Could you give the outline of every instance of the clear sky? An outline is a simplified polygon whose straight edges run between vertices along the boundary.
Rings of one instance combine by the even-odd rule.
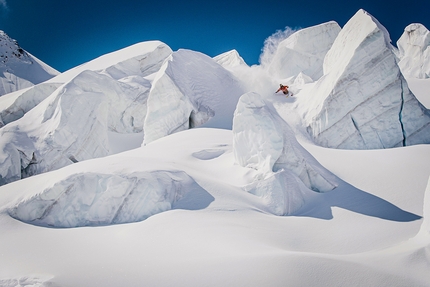
[[[202,52],[212,57],[235,48],[249,65],[257,64],[264,44],[264,40],[277,31],[290,27],[294,29],[308,27],[333,20],[342,26],[361,8],[376,17],[389,32],[394,45],[406,26],[412,23],[422,23],[430,30],[430,0],[410,0],[401,2],[384,0],[303,0],[295,1],[263,0],[254,1],[234,0],[176,0],[123,0],[119,1],[83,0],[68,1],[50,0],[0,0],[0,29],[18,42],[22,48],[61,72],[90,60],[103,54],[117,50],[141,41],[159,40],[167,44],[174,50],[184,48]]]

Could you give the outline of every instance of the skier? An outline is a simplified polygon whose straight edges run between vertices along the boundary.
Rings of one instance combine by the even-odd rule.
[[[276,92],[277,94],[280,90],[281,91],[285,94],[283,95],[288,95],[289,93],[288,88],[289,88],[286,84],[285,86],[281,84],[280,83],[280,87]],[[293,96],[292,92],[291,94],[290,92],[291,96]]]

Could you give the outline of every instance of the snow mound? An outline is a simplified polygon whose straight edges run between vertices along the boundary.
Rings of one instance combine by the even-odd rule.
[[[190,188],[194,181],[184,172],[152,171],[154,172],[139,172],[123,175],[119,175],[92,173],[74,174],[60,181],[36,195],[20,202],[9,211],[10,215],[19,220],[36,225],[48,227],[59,227],[68,228],[86,226],[95,226],[128,223],[141,221],[155,214],[172,209],[173,204],[183,197]]]
[[[148,108],[144,124],[144,143],[146,144],[167,135],[187,129],[200,126],[231,129],[234,109],[239,98],[243,91],[237,79],[228,71],[218,64],[211,58],[201,53],[181,49],[170,56],[156,75],[150,92],[147,104]]]
[[[423,143],[430,143],[430,119],[428,111],[421,105],[410,91],[407,84],[399,69],[387,31],[377,20],[363,10],[359,10],[346,24],[336,39],[324,60],[324,75],[314,86],[297,104],[298,109],[303,117],[309,133],[317,144],[327,147],[349,149],[371,149],[386,148]]]
[[[228,68],[233,68],[239,66],[247,66],[246,62],[243,59],[236,50],[232,50],[224,53],[217,56],[213,58],[216,62],[225,68],[230,69]]]
[[[59,74],[60,73],[21,48],[16,40],[11,39],[7,34],[0,30],[0,96],[9,93],[41,83]]]
[[[319,79],[323,73],[323,61],[326,54],[330,48],[341,29],[339,25],[333,21],[332,21],[297,31],[279,44],[270,64],[267,68],[270,74],[278,78],[286,78],[296,76],[301,72],[303,72],[314,80]]]
[[[405,29],[403,33],[397,42],[397,46],[399,50],[399,56],[400,60],[398,64],[402,72],[405,76],[424,79],[430,77],[430,32],[424,25],[417,23],[408,25]]]
[[[430,176],[428,181],[424,196],[423,209],[423,220],[424,218],[421,228],[421,233],[427,234],[428,238],[430,238]]]
[[[252,193],[267,199],[275,214],[282,215],[290,214],[300,208],[304,203],[304,193],[296,178],[308,188],[318,192],[324,192],[332,190],[337,186],[334,182],[334,176],[326,170],[298,143],[293,132],[286,122],[279,117],[274,110],[270,109],[259,94],[251,92],[243,95],[240,99],[234,115],[233,128],[233,151],[236,162],[241,166],[256,169],[261,173],[259,179],[246,189]]]

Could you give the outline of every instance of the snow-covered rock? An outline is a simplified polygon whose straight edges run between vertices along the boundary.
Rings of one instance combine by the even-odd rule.
[[[304,204],[304,193],[297,182],[296,177],[308,188],[320,192],[332,191],[337,185],[334,183],[333,176],[318,163],[297,141],[293,132],[286,122],[281,119],[273,110],[269,108],[263,99],[259,94],[251,92],[243,95],[239,101],[234,115],[233,128],[233,150],[236,162],[241,166],[256,169],[261,173],[261,177],[252,186],[247,188],[252,193],[267,199],[275,214],[283,215],[292,213]]]
[[[400,60],[398,64],[402,72],[405,76],[417,78],[430,78],[430,31],[423,25],[418,23],[414,23],[409,25],[405,28],[403,33],[397,42],[397,46],[399,50],[399,56]]]
[[[7,34],[0,30],[0,96],[9,93],[41,83],[59,74],[60,73],[21,48],[18,44],[16,40],[11,39]]]
[[[278,78],[286,78],[296,76],[301,72],[303,72],[314,80],[319,79],[323,73],[323,61],[326,54],[330,48],[341,29],[339,25],[333,21],[300,30],[291,35],[279,44],[270,64],[267,68],[269,73]]]
[[[231,129],[234,109],[239,98],[243,91],[237,79],[228,71],[209,57],[201,53],[182,49],[170,55],[154,79],[147,104],[148,108],[144,124],[144,140],[145,144],[167,135],[187,129],[200,126]]]
[[[155,171],[153,172],[137,172],[129,174],[107,174],[91,173],[75,174],[57,182],[52,186],[33,196],[17,203],[9,212],[14,218],[29,223],[42,226],[69,228],[73,227],[108,225],[141,221],[152,215],[171,209],[173,204],[184,196],[194,182],[185,172]]]
[[[230,69],[228,68],[233,68],[239,66],[247,66],[246,62],[243,59],[236,50],[232,50],[224,53],[217,56],[213,58],[216,62],[225,68]]]
[[[419,103],[411,92],[397,65],[396,58],[386,29],[374,18],[363,10],[359,10],[346,24],[341,31],[326,56],[324,62],[324,75],[304,97],[306,99],[300,102],[302,114],[309,133],[318,144],[326,147],[350,149],[367,149],[386,148],[423,143],[430,143],[430,121],[429,112]]]

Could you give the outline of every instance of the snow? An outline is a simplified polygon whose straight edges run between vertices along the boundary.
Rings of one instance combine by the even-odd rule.
[[[430,32],[426,27],[418,23],[413,23],[406,27],[403,34],[397,42],[397,46],[399,50],[399,56],[400,60],[398,64],[404,75],[410,77],[424,79],[430,77]]]
[[[156,41],[140,43],[94,60],[59,75],[45,82],[0,98],[0,113],[5,122],[0,131],[0,172],[3,180],[0,192],[0,286],[179,286],[429,286],[430,210],[430,144],[426,143],[395,147],[351,150],[325,147],[315,141],[304,124],[322,101],[318,90],[348,90],[348,84],[354,86],[354,72],[372,88],[359,90],[370,97],[359,115],[372,122],[374,109],[384,108],[399,100],[397,92],[389,93],[385,85],[393,79],[404,87],[404,98],[416,104],[403,103],[403,118],[390,122],[389,127],[403,121],[408,136],[407,122],[421,123],[417,115],[428,115],[428,80],[402,76],[396,64],[396,51],[389,43],[388,33],[379,22],[361,9],[339,33],[324,61],[324,75],[317,79],[299,69],[288,78],[279,78],[270,73],[266,66],[235,64],[241,56],[232,51],[214,59],[198,52],[182,49],[174,52],[163,43]],[[342,114],[344,107],[362,108],[348,102],[354,98],[337,96],[338,106],[327,109],[333,117]],[[279,82],[289,84],[295,96],[274,95]],[[382,93],[386,101],[371,101]],[[339,128],[333,139],[345,136]],[[424,127],[417,135],[429,135]],[[378,121],[372,128],[379,128],[383,125]]]
[[[0,30],[0,96],[25,88],[27,88],[45,81],[59,74],[59,72],[41,61],[20,47],[16,41],[10,38],[7,34]]]
[[[227,69],[239,66],[247,66],[246,62],[243,59],[236,50],[232,50],[227,52],[226,52],[217,56],[213,58],[216,62]]]
[[[313,87],[301,95],[301,100],[297,102],[297,107],[304,119],[304,123],[313,139],[320,145],[333,148],[356,149],[365,149],[386,148],[430,142],[430,117],[427,111],[416,99],[409,89],[406,81],[400,72],[390,41],[388,33],[378,21],[364,10],[360,10],[347,22],[329,50],[324,60],[324,76],[317,81]]]
[[[298,75],[301,72],[307,75],[314,80],[319,79],[323,73],[322,69],[323,65],[324,57],[330,48],[341,29],[339,25],[334,20],[326,23],[303,29],[296,32],[280,43],[267,69],[270,74],[278,78],[287,78]]]

